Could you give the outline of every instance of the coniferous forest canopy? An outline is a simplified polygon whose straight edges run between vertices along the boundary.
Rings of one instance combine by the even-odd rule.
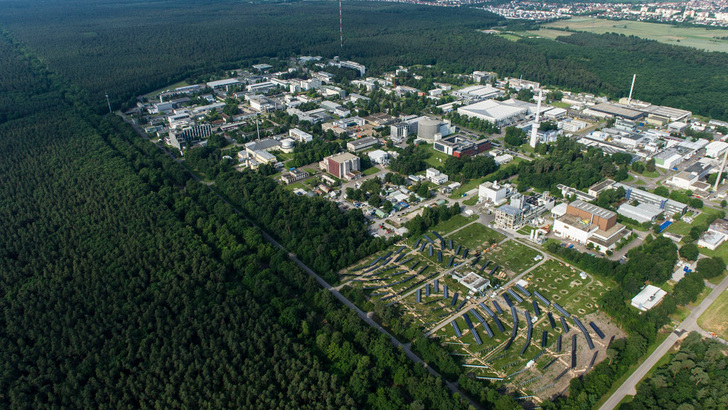
[[[74,83],[90,91],[95,105],[104,106],[103,94],[109,92],[114,103],[129,102],[135,96],[178,81],[217,70],[235,68],[268,58],[310,54],[330,57],[336,55],[362,62],[375,72],[403,65],[434,64],[449,72],[495,71],[501,75],[520,76],[550,85],[619,97],[628,94],[632,74],[637,73],[639,79],[635,92],[639,99],[690,110],[700,114],[728,120],[728,83],[725,76],[728,53],[712,53],[625,36],[578,33],[554,41],[543,39],[526,39],[516,42],[475,31],[505,23],[501,16],[466,8],[437,8],[397,4],[362,2],[347,3],[344,8],[345,48],[339,48],[338,25],[338,5],[334,2],[267,3],[253,4],[227,0],[208,2],[199,0],[122,2],[111,0],[90,3],[83,0],[7,0],[0,5],[0,24],[33,49],[41,59]]]

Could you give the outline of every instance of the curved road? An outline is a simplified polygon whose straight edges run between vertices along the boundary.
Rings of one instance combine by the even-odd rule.
[[[693,309],[686,319],[668,337],[633,373],[605,403],[600,409],[603,410],[610,410],[616,408],[623,399],[628,395],[632,395],[636,394],[636,386],[645,376],[649,371],[669,350],[682,335],[692,331],[703,333],[704,331],[697,324],[697,320],[702,314],[728,286],[728,277],[725,277],[697,307]]]

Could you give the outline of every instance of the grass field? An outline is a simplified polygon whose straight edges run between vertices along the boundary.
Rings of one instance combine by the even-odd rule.
[[[545,29],[529,33],[548,38],[554,38],[560,35],[569,34],[555,30],[547,30],[551,28],[567,28],[571,30],[591,32],[599,34],[608,33],[616,33],[628,36],[632,35],[668,44],[690,47],[710,51],[728,52],[728,41],[716,38],[728,36],[728,30],[711,30],[695,27],[677,27],[664,24],[630,21],[616,21],[590,18],[577,18],[557,21],[544,25]]]
[[[704,329],[709,332],[714,332],[724,339],[728,339],[728,292],[723,292],[708,308],[698,319],[698,324]]]
[[[429,231],[434,231],[443,236],[477,219],[477,216],[473,215],[474,216],[467,217],[460,215],[455,215],[448,220],[440,223],[430,229]],[[431,234],[427,235],[434,240],[437,239]]]
[[[505,237],[501,234],[479,223],[475,223],[447,237],[446,239],[452,239],[455,246],[459,245],[472,250],[479,247],[488,246],[491,240],[498,241],[502,240]]]
[[[363,171],[362,170],[363,175],[368,176],[376,173],[380,170],[376,167],[371,167],[367,169]]]
[[[430,166],[436,168],[441,166],[449,156],[440,152],[434,150],[431,145],[426,145],[427,149],[431,154],[429,158],[425,160]]]
[[[154,97],[160,93],[166,91],[168,91],[173,90],[177,88],[189,85],[185,80],[178,82],[164,87],[149,93],[145,95],[145,97],[150,98]]]
[[[474,195],[469,198],[463,201],[462,202],[463,205],[467,205],[472,206],[476,205],[478,200],[478,196],[476,195]]]
[[[597,278],[590,275],[586,280],[582,280],[579,275],[580,270],[572,268],[560,262],[553,260],[549,260],[530,272],[527,278],[532,286],[538,289],[541,294],[552,301],[557,302],[570,312],[582,316],[597,312],[598,300],[610,286]]]
[[[681,235],[688,235],[692,226],[704,223],[711,214],[715,214],[721,211],[708,208],[704,208],[700,214],[690,224],[684,221],[678,221],[674,223],[667,228],[667,231]],[[706,250],[701,248],[701,254]],[[721,249],[720,247],[715,251],[719,251]]]
[[[490,251],[483,258],[491,259],[496,263],[513,272],[519,274],[537,263],[534,259],[540,253],[516,241],[510,240]]]

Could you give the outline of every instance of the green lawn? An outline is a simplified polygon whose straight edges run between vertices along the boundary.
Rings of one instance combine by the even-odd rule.
[[[363,175],[367,176],[370,175],[377,173],[379,170],[380,172],[379,168],[372,166],[374,167],[367,168],[366,170],[362,171]]]
[[[145,97],[150,98],[154,97],[160,93],[166,91],[170,90],[170,91],[175,89],[181,87],[189,85],[185,80],[172,84],[151,92],[145,95]]]
[[[454,246],[461,245],[469,249],[474,250],[479,247],[488,246],[491,240],[500,241],[505,237],[501,234],[479,223],[474,223],[459,231],[451,235],[447,239],[453,239]]]
[[[472,195],[470,198],[466,199],[463,201],[462,202],[463,205],[473,206],[477,204],[478,198],[478,196],[476,195]]]
[[[698,319],[698,324],[704,329],[709,332],[714,332],[724,339],[728,339],[728,292],[724,292],[718,296],[718,297]]]
[[[572,313],[582,316],[596,312],[599,299],[610,286],[604,281],[592,275],[583,280],[579,275],[580,269],[571,267],[555,260],[548,260],[530,273],[527,278],[533,288],[537,288],[541,294],[552,301],[558,303]]]
[[[505,34],[501,33],[503,34],[498,34],[497,36],[514,42],[520,40],[521,38],[520,36],[512,34]]]
[[[473,215],[474,216],[467,217],[460,215],[455,215],[448,220],[440,223],[428,230],[430,231],[434,231],[443,236],[451,232],[456,229],[461,227],[477,219],[477,216]],[[432,235],[428,235],[434,240],[436,239]]]
[[[693,222],[690,224],[684,221],[678,221],[674,223],[666,229],[670,232],[682,235],[688,235],[692,226],[699,224],[704,223],[710,215],[716,214],[720,212],[720,211],[705,207],[707,208],[703,208],[701,214],[694,218]],[[703,252],[702,248],[700,252]]]
[[[556,101],[549,103],[549,105],[560,108],[564,109],[568,109],[572,106],[570,104],[563,102],[559,101]]]
[[[537,263],[534,259],[540,253],[514,240],[510,240],[498,246],[492,250],[487,252],[487,258],[492,260],[497,264],[517,274],[519,274]]]
[[[443,164],[450,156],[434,150],[431,145],[426,145],[427,150],[431,154],[429,158],[425,160],[430,166],[436,168],[442,166]]]
[[[728,273],[728,271],[724,271],[724,273],[720,275],[710,279],[708,279],[708,282],[713,283],[711,284],[717,285],[725,278]]]

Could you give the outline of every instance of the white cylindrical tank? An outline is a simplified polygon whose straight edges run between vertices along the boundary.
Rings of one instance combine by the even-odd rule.
[[[434,142],[435,138],[435,134],[439,133],[440,121],[433,119],[428,118],[420,121],[418,125],[418,138],[430,142]]]

